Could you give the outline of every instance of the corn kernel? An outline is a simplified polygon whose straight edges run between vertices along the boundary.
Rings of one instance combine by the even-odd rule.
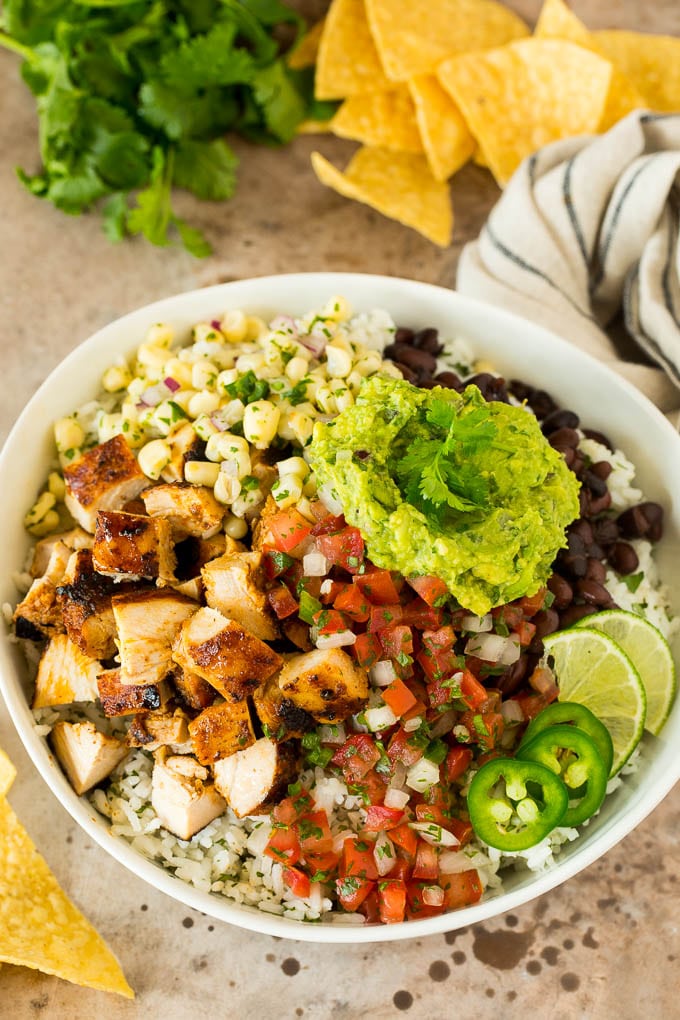
[[[191,379],[191,384],[193,388],[197,390],[212,389],[215,387],[218,375],[218,369],[211,361],[202,361],[194,364],[192,368]]]
[[[151,441],[141,448],[138,455],[138,459],[139,467],[147,477],[156,480],[160,477],[161,473],[170,461],[171,457],[171,451],[169,445],[163,440],[157,439]]]
[[[216,499],[221,503],[225,505],[231,505],[241,492],[241,484],[238,478],[228,475],[220,471],[214,486],[214,494]]]
[[[243,420],[246,405],[239,399],[235,398],[221,405],[219,409],[219,418],[220,422],[228,427]]]
[[[54,471],[48,475],[48,490],[55,498],[56,502],[63,502],[65,495],[65,483],[63,477],[58,472]]]
[[[325,349],[327,372],[329,376],[339,378],[344,378],[349,375],[352,369],[352,358],[350,354],[335,343],[327,345]]]
[[[127,365],[112,365],[104,374],[102,381],[102,386],[105,391],[111,393],[126,389],[131,381],[132,377]]]
[[[140,365],[148,369],[153,369],[157,374],[163,370],[168,358],[167,350],[159,346],[148,344],[143,344],[138,348],[137,355],[137,359]]]
[[[257,316],[246,316],[246,339],[252,341],[256,341],[267,332],[267,325],[264,320]]]
[[[199,323],[193,327],[192,334],[192,339],[194,344],[200,344],[205,341],[222,343],[224,339],[222,332],[214,327],[209,323]]]
[[[56,498],[50,491],[43,491],[24,518],[24,524],[27,529],[39,523],[44,519],[48,512],[54,508],[56,504]]]
[[[294,456],[278,462],[276,466],[280,477],[287,475],[295,475],[304,480],[309,473],[310,469],[308,464],[302,457]]]
[[[347,377],[345,381],[350,390],[356,396],[363,382],[363,376],[354,369]]]
[[[185,481],[191,484],[213,488],[219,476],[219,465],[208,461],[187,461],[184,466],[184,475]]]
[[[236,367],[239,373],[244,374],[249,371],[259,374],[265,366],[265,354],[259,351],[258,352],[246,353],[239,356],[236,360]]]
[[[177,391],[173,396],[173,400],[185,413],[189,414],[189,406],[193,398],[198,395],[196,390],[191,389]]]
[[[317,523],[317,518],[312,508],[310,500],[303,494],[298,501],[296,507],[299,513],[308,521],[312,523]]]
[[[193,423],[194,430],[199,437],[200,438],[207,442],[210,438],[210,437],[219,431],[209,416],[202,414]]]
[[[327,414],[336,414],[337,408],[335,398],[329,384],[323,384],[318,390],[316,394],[315,401],[318,407]]]
[[[231,538],[238,541],[246,536],[248,532],[248,526],[244,519],[234,516],[231,512],[226,513],[224,523],[224,532]]]
[[[392,362],[387,360],[382,362],[380,370],[383,374],[396,379],[404,379],[401,370]]]
[[[182,361],[178,358],[170,358],[165,364],[164,369],[167,376],[173,379],[184,388],[190,388],[192,385],[192,366]]]
[[[147,332],[146,337],[146,344],[166,349],[169,349],[174,339],[174,329],[168,324],[162,323],[158,323],[151,326]]]
[[[306,413],[297,410],[290,413],[288,417],[288,424],[292,434],[292,438],[296,440],[300,446],[304,447],[309,441],[312,435],[314,423],[313,419]]]
[[[64,418],[57,421],[54,426],[55,442],[59,452],[63,452],[81,447],[84,441],[85,437],[83,430],[79,424],[72,418]]]
[[[249,329],[247,316],[240,310],[234,309],[225,313],[220,324],[222,333],[227,341],[234,343],[241,343],[246,337]]]
[[[50,510],[39,522],[27,528],[31,535],[38,537],[43,537],[55,531],[60,525],[60,518],[58,513],[54,510]]]
[[[264,495],[261,489],[257,488],[241,493],[233,502],[231,508],[233,514],[237,517],[242,518],[248,511],[253,510],[264,501]]]
[[[285,508],[296,504],[302,495],[303,486],[301,480],[297,475],[288,474],[280,477],[274,484],[271,491],[272,496],[280,508]]]
[[[101,417],[98,424],[98,435],[99,443],[106,442],[115,436],[121,434],[123,430],[123,416],[119,413],[112,413],[108,414],[104,413]]]
[[[377,351],[368,351],[364,356],[360,358],[355,362],[353,370],[363,377],[373,374],[378,371],[383,367],[383,360]]]
[[[342,322],[350,318],[352,314],[352,309],[348,301],[342,296],[337,295],[330,298],[324,307],[321,313],[322,317],[337,322]]]
[[[209,460],[217,462],[221,460],[230,459],[240,456],[249,456],[250,449],[247,441],[242,437],[226,432],[220,432],[218,431],[209,437],[206,449],[206,455]]]
[[[244,413],[243,424],[244,436],[259,449],[267,449],[276,434],[281,412],[279,408],[269,401],[262,400],[253,402],[247,406]]]
[[[173,400],[164,400],[155,408],[151,420],[154,428],[164,436],[170,435],[174,431],[181,425],[185,423],[186,419],[181,413],[182,408],[178,411],[179,405],[175,406],[176,402]]]
[[[309,365],[306,359],[300,356],[296,356],[291,359],[285,367],[285,376],[294,384],[302,380],[308,374]]]
[[[196,418],[203,414],[209,414],[218,408],[220,403],[220,398],[218,394],[204,391],[195,393],[188,402],[188,413],[192,418]]]
[[[497,369],[495,364],[487,359],[483,358],[477,358],[474,363],[474,367],[475,373],[486,372],[496,373]]]
[[[317,498],[318,490],[316,475],[312,472],[304,484],[303,489],[303,496],[311,500],[312,499]]]
[[[344,386],[342,388],[334,389],[334,393],[337,409],[339,413],[354,405],[354,397],[351,391],[348,387]]]
[[[224,395],[228,395],[227,386],[231,385],[237,381],[239,377],[239,371],[235,368],[227,369],[219,373],[216,382],[216,387],[219,392]]]

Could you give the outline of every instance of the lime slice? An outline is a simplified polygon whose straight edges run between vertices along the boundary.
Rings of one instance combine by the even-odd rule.
[[[586,617],[574,626],[593,628],[606,634],[618,644],[633,663],[641,678],[647,698],[647,711],[645,727],[651,734],[658,735],[669,714],[677,690],[676,669],[668,643],[659,630],[638,614],[621,610],[611,610],[600,612]]]
[[[558,700],[576,702],[589,708],[608,729],[613,742],[614,758],[610,775],[614,775],[628,759],[642,737],[646,715],[646,697],[643,684],[633,663],[615,641],[600,631],[583,627],[557,632],[544,638],[545,653],[554,660],[554,670],[559,690]]]

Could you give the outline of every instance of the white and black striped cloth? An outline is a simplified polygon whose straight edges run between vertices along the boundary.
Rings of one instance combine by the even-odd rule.
[[[547,146],[522,163],[491,214],[477,241],[466,245],[459,264],[457,286],[460,292],[503,306],[545,326],[602,359],[633,382],[665,412],[680,410],[680,114],[660,115],[636,111],[603,135],[567,139]],[[604,330],[622,308],[627,331],[660,368],[621,358]]]

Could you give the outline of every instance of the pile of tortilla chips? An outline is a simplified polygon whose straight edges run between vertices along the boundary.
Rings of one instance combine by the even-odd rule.
[[[321,182],[415,229],[440,246],[450,243],[453,221],[447,182],[470,158],[490,169],[499,185],[504,187],[522,160],[547,143],[571,136],[605,131],[633,109],[646,108],[660,112],[680,111],[680,42],[678,38],[621,31],[589,32],[562,0],[545,0],[534,34],[518,16],[495,0],[333,0],[325,20],[315,26],[291,58],[299,66],[316,65],[316,98],[344,101],[328,125],[334,134],[363,143],[343,173],[318,153],[313,153],[313,167]],[[304,130],[320,130],[320,125],[309,123]]]
[[[6,800],[6,795],[16,775],[14,766],[0,748],[0,962],[32,968],[95,989],[115,992],[129,998],[135,997],[115,958],[96,931],[70,901],[61,889],[45,861],[39,854]]]

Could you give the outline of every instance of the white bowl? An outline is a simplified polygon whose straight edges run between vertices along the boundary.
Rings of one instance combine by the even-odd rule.
[[[352,274],[316,273],[263,278],[226,284],[165,299],[132,313],[105,327],[72,352],[54,371],[32,399],[11,432],[0,459],[3,496],[1,507],[0,603],[17,601],[11,574],[22,569],[29,543],[21,522],[45,478],[52,453],[51,423],[96,395],[102,373],[118,354],[131,354],[154,322],[171,322],[180,333],[198,321],[213,319],[229,308],[240,308],[266,316],[277,312],[298,314],[323,305],[334,293],[346,296],[356,311],[385,307],[400,326],[437,327],[445,338],[460,335],[470,340],[477,355],[489,358],[501,372],[551,390],[562,406],[577,410],[586,425],[608,433],[638,467],[637,481],[648,498],[661,502],[666,510],[666,526],[658,557],[662,578],[673,586],[678,577],[680,534],[680,473],[673,469],[680,456],[680,438],[653,405],[629,384],[562,339],[518,317],[431,285],[393,278]],[[72,790],[45,741],[36,735],[27,698],[26,668],[19,649],[4,634],[0,646],[0,688],[24,745],[48,786],[71,815],[105,851],[153,886],[208,915],[254,931],[302,940],[328,943],[385,941],[423,936],[468,925],[515,908],[553,888],[594,862],[647,816],[680,778],[680,700],[676,705],[659,739],[645,738],[645,764],[608,798],[601,812],[574,842],[564,848],[554,867],[542,873],[506,871],[503,892],[489,896],[477,905],[433,918],[387,926],[348,926],[291,921],[238,905],[218,895],[200,892],[134,852],[122,839],[111,839],[106,820]]]

